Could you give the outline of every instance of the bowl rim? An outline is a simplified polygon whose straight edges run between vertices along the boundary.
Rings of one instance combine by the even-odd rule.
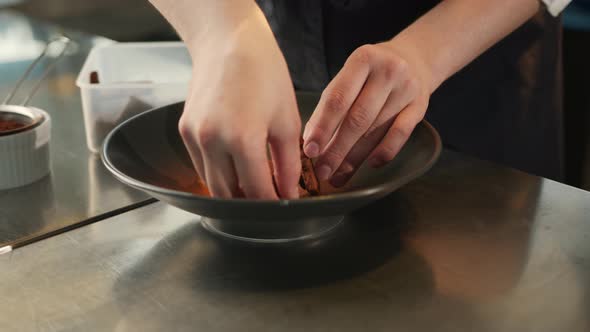
[[[294,205],[303,205],[317,203],[324,201],[328,201],[332,202],[352,200],[382,194],[386,195],[398,188],[421,176],[431,169],[439,158],[442,151],[442,142],[439,134],[435,128],[426,120],[420,121],[432,135],[434,139],[434,150],[428,161],[421,167],[411,172],[405,177],[384,182],[378,185],[372,186],[368,188],[356,189],[344,192],[294,199],[281,199],[276,200],[260,199],[236,198],[226,199],[196,195],[192,193],[165,188],[153,185],[134,178],[125,174],[115,167],[107,154],[108,147],[114,135],[131,122],[136,119],[167,108],[172,108],[185,102],[181,101],[150,109],[134,116],[124,121],[113,128],[105,138],[102,145],[100,155],[104,165],[118,180],[137,189],[151,192],[159,196],[172,196],[176,198],[191,199],[216,204],[220,203],[234,206],[249,205],[255,204],[260,206],[267,205],[281,206]]]

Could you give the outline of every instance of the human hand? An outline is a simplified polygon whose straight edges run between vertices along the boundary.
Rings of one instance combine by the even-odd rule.
[[[236,28],[220,37],[219,32],[209,38],[204,35],[188,46],[191,51],[194,71],[184,111],[179,123],[179,130],[197,172],[206,183],[213,196],[225,198],[242,197],[257,199],[277,199],[267,155],[267,146],[269,146],[273,162],[274,175],[279,195],[285,198],[298,198],[298,183],[301,167],[299,145],[301,125],[294,92],[285,60],[263,15],[258,9]]]
[[[392,41],[373,45],[364,45],[353,52],[339,72],[323,92],[317,107],[306,126],[303,136],[305,141],[304,151],[310,158],[316,158],[316,174],[321,181],[328,180],[336,187],[343,186],[366,159],[371,167],[381,167],[396,156],[407,140],[415,127],[423,118],[427,109],[430,92],[428,80],[429,75],[425,65],[419,61],[419,57],[408,48],[404,48]]]

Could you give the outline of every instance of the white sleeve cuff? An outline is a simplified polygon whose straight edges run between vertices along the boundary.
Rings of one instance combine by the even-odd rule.
[[[542,1],[546,6],[551,15],[556,16],[558,16],[572,0],[542,0]]]

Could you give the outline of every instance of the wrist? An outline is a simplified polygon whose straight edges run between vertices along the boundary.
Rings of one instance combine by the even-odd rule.
[[[149,0],[170,23],[187,46],[191,55],[202,53],[203,48],[210,46],[217,47],[231,41],[245,23],[258,19],[263,14],[254,0]]]
[[[232,8],[226,11],[222,11],[202,22],[198,22],[192,23],[184,27],[184,31],[179,33],[186,44],[189,52],[194,61],[197,57],[206,55],[220,59],[237,56],[246,57],[256,43],[267,36],[274,38],[272,32],[264,15],[254,1],[243,1],[241,8]]]
[[[532,17],[539,9],[538,0],[525,0],[521,1],[505,0],[492,1],[480,0],[440,1],[440,3],[392,39],[390,43],[407,53],[406,58],[410,62],[420,63],[430,91],[434,92],[442,83],[496,43]]]
[[[402,33],[386,43],[397,55],[402,57],[413,69],[422,85],[423,93],[430,95],[438,88],[442,81],[438,76],[434,69],[434,66],[431,60],[428,56],[422,49],[418,47],[419,42],[416,41]]]

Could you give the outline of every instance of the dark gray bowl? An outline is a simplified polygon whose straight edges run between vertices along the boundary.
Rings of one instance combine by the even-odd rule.
[[[419,124],[398,156],[382,169],[373,169],[364,165],[352,179],[345,192],[295,200],[268,201],[241,199],[219,199],[192,194],[190,189],[195,183],[195,173],[177,129],[178,121],[182,113],[183,103],[176,103],[139,114],[116,127],[105,139],[102,152],[103,163],[121,181],[169,204],[204,217],[210,230],[232,234],[238,237],[274,240],[301,238],[330,229],[341,220],[343,216],[390,193],[423,174],[433,166],[441,152],[441,140],[435,129],[425,121]],[[297,98],[302,119],[304,123],[312,113],[319,98],[316,94],[298,93]]]

